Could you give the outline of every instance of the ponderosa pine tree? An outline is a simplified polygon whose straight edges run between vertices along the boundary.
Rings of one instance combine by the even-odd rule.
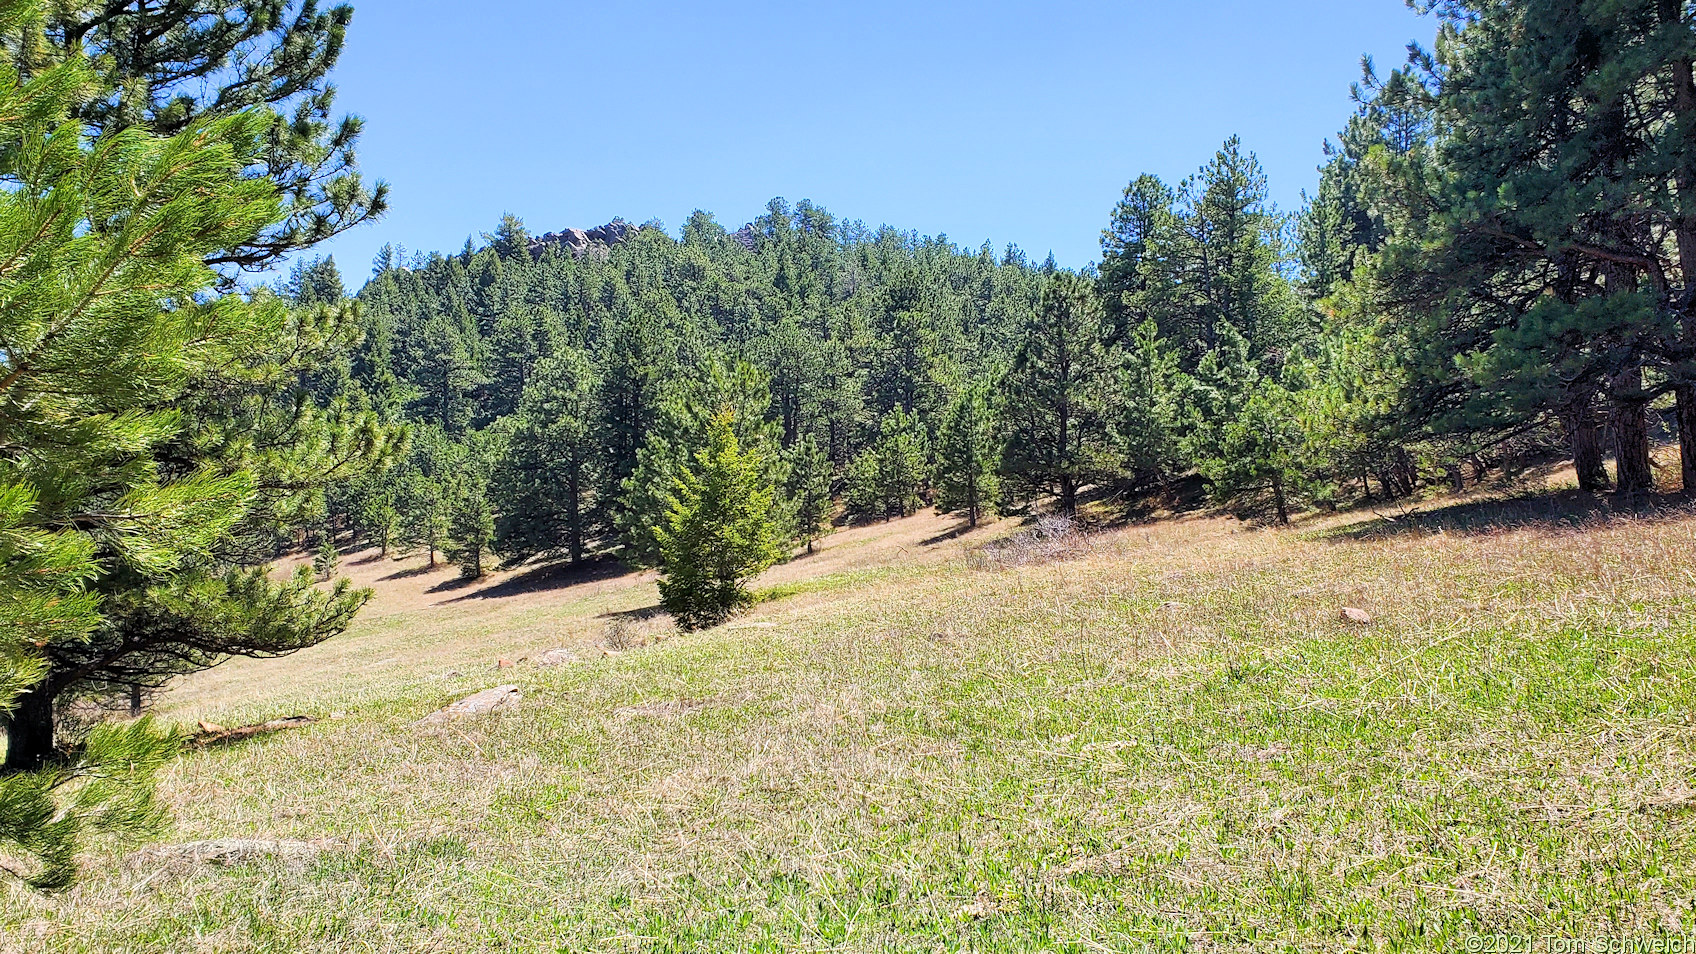
[[[851,464],[847,476],[847,497],[850,511],[862,517],[887,520],[912,515],[923,503],[924,482],[929,471],[928,440],[918,416],[907,412],[898,405],[883,416],[874,442]]]
[[[601,496],[615,519],[630,520],[630,509],[624,504],[625,482],[631,479],[640,464],[640,454],[657,420],[665,386],[675,370],[676,349],[660,315],[646,308],[638,308],[612,322],[596,352],[600,357],[598,372],[600,388],[597,404],[600,415],[598,429],[604,445]]]
[[[1056,272],[1045,285],[1038,310],[1028,322],[1012,366],[998,386],[1003,398],[1004,449],[1003,471],[1025,487],[1055,494],[1062,514],[1074,515],[1080,487],[1116,473],[1106,417],[1111,385],[1111,368],[1106,340],[1107,332],[1097,292],[1090,282],[1072,273]]]
[[[827,342],[804,329],[794,317],[785,315],[771,332],[755,342],[752,348],[756,362],[768,375],[772,397],[772,409],[779,425],[782,447],[791,448],[823,420],[822,398],[826,396],[825,378],[831,358]]]
[[[326,533],[314,555],[312,566],[314,574],[320,582],[328,581],[334,576],[340,564],[340,554],[330,536]]]
[[[1410,323],[1400,319],[1376,277],[1385,247],[1395,234],[1419,232],[1430,211],[1417,196],[1431,170],[1433,125],[1429,93],[1407,70],[1397,70],[1381,81],[1368,61],[1353,94],[1360,107],[1327,151],[1318,190],[1298,222],[1301,289],[1322,323],[1322,333],[1310,345],[1309,389],[1301,395],[1303,426],[1308,434],[1313,466],[1321,468],[1329,485],[1320,490],[1333,503],[1341,486],[1358,478],[1364,496],[1372,498],[1371,479],[1377,477],[1387,499],[1413,493],[1420,478],[1417,458],[1432,447],[1426,414],[1443,404],[1408,390]],[[1466,434],[1461,443],[1447,442],[1452,451],[1488,444],[1495,436]],[[1460,460],[1442,461],[1451,475],[1459,474]]]
[[[1302,453],[1306,445],[1296,396],[1303,384],[1269,371],[1250,357],[1247,342],[1228,324],[1219,325],[1219,346],[1207,352],[1193,377],[1188,380],[1185,404],[1191,415],[1182,441],[1184,452],[1210,484],[1213,497],[1230,503],[1268,495],[1279,523],[1289,524],[1292,492],[1306,473]]]
[[[1144,174],[1128,184],[1101,237],[1102,258],[1098,280],[1106,313],[1115,340],[1122,339],[1147,318],[1136,311],[1147,306],[1144,296],[1152,276],[1160,266],[1148,257],[1166,243],[1174,224],[1172,220],[1175,195],[1158,177]]]
[[[1185,372],[1193,371],[1206,353],[1220,346],[1222,324],[1229,324],[1248,345],[1253,359],[1297,345],[1306,337],[1306,321],[1281,270],[1284,257],[1282,221],[1269,204],[1265,174],[1253,153],[1244,150],[1238,137],[1227,140],[1209,163],[1179,186],[1175,208],[1166,214],[1158,212],[1159,191],[1152,185],[1142,187],[1153,192],[1144,249],[1138,256],[1139,278],[1124,299],[1122,326],[1127,331],[1152,318]],[[1116,273],[1129,266],[1129,259],[1122,254],[1113,266]]]
[[[936,313],[938,306],[934,300],[929,300],[916,276],[900,276],[886,293],[879,345],[871,356],[871,369],[868,382],[875,406],[881,410],[900,408],[907,413],[929,419],[939,414],[946,401],[951,381],[955,375],[953,353],[955,345],[947,331],[947,326]]]
[[[727,409],[716,414],[708,423],[703,445],[677,475],[663,521],[655,530],[662,575],[659,586],[662,603],[685,631],[716,625],[752,602],[744,583],[782,558],[780,521],[773,513],[774,490],[765,475],[769,469],[757,450],[743,450],[736,437],[732,412]]]
[[[785,489],[794,510],[795,534],[805,544],[807,553],[813,553],[819,537],[830,530],[834,507],[832,492],[834,470],[826,450],[808,434],[790,448],[787,454],[788,474]]]
[[[970,526],[976,527],[984,515],[992,510],[1000,490],[998,470],[1001,456],[998,423],[992,410],[989,387],[978,382],[961,390],[947,408],[936,442],[936,468],[937,508],[944,512],[964,512]]]
[[[395,539],[402,554],[425,549],[429,567],[437,566],[437,554],[446,547],[449,536],[448,510],[445,491],[439,480],[418,472],[410,472],[400,479],[397,505],[398,518]]]
[[[1107,414],[1109,430],[1122,476],[1132,490],[1143,490],[1160,483],[1183,470],[1183,455],[1180,446],[1181,417],[1180,400],[1188,379],[1177,368],[1177,356],[1160,337],[1155,320],[1145,319],[1141,325],[1130,330],[1117,350],[1118,365],[1114,370],[1112,399]]]
[[[540,361],[524,390],[506,451],[497,460],[491,482],[491,498],[497,513],[494,546],[504,559],[514,565],[535,559],[564,556],[574,563],[581,562],[602,519],[599,504],[601,441],[594,428],[601,417],[596,401],[601,389],[594,368],[581,352],[568,349]]]
[[[131,624],[137,607],[186,579],[204,588],[199,571],[223,536],[242,520],[260,479],[240,466],[180,470],[136,465],[179,436],[184,416],[173,405],[204,368],[245,362],[247,351],[281,321],[280,302],[206,296],[218,277],[204,263],[281,220],[272,183],[240,174],[260,158],[267,118],[248,114],[189,124],[168,139],[138,130],[99,130],[90,138],[78,118],[100,89],[86,60],[74,54],[32,66],[24,80],[15,61],[0,67],[0,151],[0,252],[10,264],[0,276],[7,372],[0,378],[0,640],[0,710],[7,715],[8,755],[0,780],[0,869],[42,888],[62,887],[73,877],[78,840],[92,829],[134,834],[159,819],[150,780],[172,747],[147,721],[98,728],[62,758],[55,738],[54,701],[87,674],[62,667],[63,654],[139,634]],[[9,49],[41,49],[33,3],[0,1],[0,28]],[[110,586],[117,579],[137,581],[131,588]],[[268,595],[290,591],[267,582]],[[320,592],[317,607],[336,599]]]
[[[1594,400],[1602,396],[1610,406],[1620,492],[1650,489],[1647,408],[1659,395],[1677,390],[1688,373],[1689,265],[1696,265],[1696,231],[1689,232],[1689,262],[1678,235],[1696,204],[1690,196],[1696,151],[1688,132],[1696,118],[1696,93],[1690,65],[1696,39],[1683,4],[1646,0],[1583,4],[1574,0],[1522,0],[1505,4],[1452,3],[1438,9],[1445,23],[1434,53],[1418,63],[1436,116],[1438,170],[1418,200],[1435,211],[1422,233],[1404,232],[1388,246],[1385,273],[1396,295],[1418,319],[1419,387],[1450,398],[1441,426],[1465,430],[1505,429],[1550,413],[1566,423],[1582,484],[1593,490],[1604,485]]]
[[[395,470],[395,504],[396,514],[395,543],[402,554],[425,550],[430,568],[437,565],[437,555],[450,546],[451,495],[453,482],[465,465],[467,450],[438,429],[420,428],[408,458]]]
[[[492,549],[495,535],[494,514],[489,500],[487,480],[482,474],[473,472],[460,475],[452,484],[447,494],[447,525],[448,543],[445,551],[449,560],[459,566],[462,578],[473,580],[482,578],[486,572],[486,559]]]
[[[354,156],[363,121],[353,116],[333,117],[335,88],[327,79],[342,52],[354,9],[343,3],[324,10],[313,0],[70,0],[46,6],[44,43],[20,47],[19,66],[27,75],[65,56],[85,56],[99,69],[102,93],[78,106],[78,116],[96,133],[138,127],[169,137],[209,119],[247,112],[268,117],[267,148],[248,158],[247,176],[273,182],[283,203],[283,217],[238,244],[209,253],[208,261],[260,272],[287,256],[382,215],[388,204],[386,184],[365,185]]]
[[[369,595],[339,580],[327,590],[317,589],[307,569],[290,579],[272,580],[265,568],[281,541],[303,539],[324,526],[326,487],[343,480],[356,480],[388,465],[406,443],[405,429],[384,424],[343,397],[321,407],[298,387],[308,368],[342,343],[353,318],[348,309],[287,310],[271,296],[259,293],[248,303],[255,318],[222,355],[194,368],[166,408],[182,425],[149,448],[152,465],[164,478],[181,480],[210,473],[241,474],[250,482],[234,506],[238,521],[215,531],[193,558],[161,574],[127,560],[107,544],[101,548],[109,570],[94,583],[104,602],[103,624],[83,641],[44,647],[50,673],[22,702],[11,721],[9,758],[44,758],[58,709],[72,700],[133,709],[136,700],[149,698],[175,676],[211,666],[231,656],[267,657],[293,652],[342,632]]]

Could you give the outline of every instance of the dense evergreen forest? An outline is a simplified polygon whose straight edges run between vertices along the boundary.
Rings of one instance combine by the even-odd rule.
[[[1110,517],[1200,492],[1242,516],[1287,523],[1299,510],[1399,498],[1568,455],[1584,490],[1636,495],[1696,484],[1696,32],[1681,0],[1526,0],[1436,3],[1438,42],[1382,77],[1369,66],[1305,206],[1275,209],[1254,153],[1234,137],[1179,183],[1137,175],[1103,217],[1100,262],[1081,270],[842,219],[811,203],[773,200],[759,219],[733,231],[699,211],[674,234],[659,223],[535,237],[513,214],[453,255],[386,249],[359,289],[313,246],[384,212],[387,190],[362,182],[353,154],[359,120],[335,117],[329,82],[352,12],[276,0],[41,4],[2,0],[0,195],[0,621],[0,692],[10,739],[0,791],[0,835],[40,861],[30,881],[63,885],[81,829],[143,830],[157,815],[145,784],[173,743],[144,721],[65,733],[97,707],[139,712],[170,678],[234,655],[284,654],[342,632],[368,596],[333,580],[340,551],[357,544],[453,561],[470,577],[499,565],[612,558],[663,569],[665,603],[685,626],[712,624],[747,601],[743,580],[808,548],[840,521],[891,519],[933,504],[975,525],[988,512]],[[315,572],[274,579],[267,564],[302,548],[316,551]],[[1652,445],[1677,440],[1683,473],[1656,476]]]

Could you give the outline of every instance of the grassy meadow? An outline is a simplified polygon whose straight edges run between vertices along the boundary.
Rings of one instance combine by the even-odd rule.
[[[1413,512],[1311,518],[1287,531],[1201,516],[1106,531],[1045,558],[1010,560],[984,545],[1019,531],[1011,521],[969,532],[934,514],[835,533],[818,553],[770,571],[755,612],[697,635],[671,633],[648,574],[505,574],[462,588],[451,571],[353,553],[342,568],[380,593],[347,636],[283,660],[237,661],[185,680],[164,703],[165,718],[233,725],[299,713],[323,717],[316,725],[184,754],[164,781],[176,826],[160,846],[96,852],[84,882],[63,896],[0,893],[0,952],[960,951],[1461,950],[1478,933],[1655,938],[1696,928],[1696,512],[1671,507],[1624,515],[1559,496],[1521,502],[1439,501]],[[523,690],[519,707],[435,729],[412,724],[467,693],[510,681]],[[212,865],[172,854],[170,845],[225,838],[280,840],[290,849]],[[543,669],[529,660],[547,648],[569,648],[577,662]],[[1342,607],[1366,609],[1370,625],[1346,622]]]

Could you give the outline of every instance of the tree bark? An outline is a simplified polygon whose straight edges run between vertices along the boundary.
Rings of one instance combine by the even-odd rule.
[[[8,745],[4,767],[6,771],[32,771],[44,767],[54,755],[54,696],[47,683],[41,683],[17,697],[14,710],[9,714],[6,722]]]
[[[1653,477],[1650,459],[1646,402],[1639,396],[1642,386],[1641,368],[1633,368],[1616,376],[1613,389],[1617,395],[1612,402],[1612,422],[1615,439],[1616,471],[1616,491],[1621,494],[1637,494],[1653,492]]]
[[[1277,517],[1281,525],[1288,525],[1290,521],[1287,504],[1284,482],[1281,475],[1274,474],[1272,478],[1272,486]]]
[[[1696,151],[1686,147],[1680,154],[1674,173],[1680,207],[1674,219],[1674,234],[1678,251],[1680,276],[1685,289],[1682,302],[1682,345],[1690,351],[1696,352],[1696,281]],[[1678,428],[1681,451],[1682,488],[1686,494],[1696,493],[1696,382],[1682,384],[1676,390]],[[1675,56],[1670,63],[1676,115],[1686,124],[1696,121],[1696,75],[1688,58]],[[1657,12],[1662,24],[1683,24],[1684,6],[1682,0],[1657,0]]]
[[[582,560],[584,547],[581,500],[580,471],[577,467],[572,467],[567,480],[568,534],[568,547],[571,565],[579,564]]]
[[[1602,437],[1590,399],[1586,396],[1562,409],[1560,418],[1569,440],[1580,490],[1588,492],[1601,492],[1609,489],[1610,483],[1605,467]]]
[[[1684,385],[1676,388],[1677,416],[1681,455],[1682,490],[1686,494],[1696,494],[1696,385]],[[1692,329],[1696,329],[1696,324],[1691,324]]]
[[[1062,515],[1069,517],[1075,515],[1076,507],[1077,488],[1075,479],[1070,475],[1063,474],[1060,478],[1060,499]]]

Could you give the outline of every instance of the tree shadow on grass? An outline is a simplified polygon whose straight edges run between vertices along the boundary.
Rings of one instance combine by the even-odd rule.
[[[448,592],[463,589],[474,585],[481,581],[477,577],[455,576],[429,587],[425,592],[430,593]]]
[[[1696,505],[1685,495],[1650,494],[1627,497],[1570,490],[1460,503],[1427,511],[1394,513],[1394,505],[1375,509],[1376,518],[1316,535],[1323,540],[1381,540],[1403,535],[1441,532],[1474,535],[1528,528],[1573,528],[1618,518],[1645,520],[1675,520],[1696,515]]]
[[[633,623],[646,621],[666,614],[665,608],[658,604],[620,611],[610,611],[598,614],[596,618],[611,620],[620,620]]]
[[[407,579],[436,572],[444,568],[445,564],[439,563],[433,566],[427,564],[422,566],[399,569],[379,579],[385,581]]]
[[[921,546],[932,546],[957,539],[977,529],[967,520],[963,519],[955,526],[920,542]]]
[[[526,570],[495,584],[454,598],[451,602],[473,599],[496,599],[544,591],[567,588],[581,584],[606,580],[632,574],[638,571],[619,560],[607,558],[587,561],[574,566],[568,563],[549,563]],[[444,583],[442,589],[454,588]]]

